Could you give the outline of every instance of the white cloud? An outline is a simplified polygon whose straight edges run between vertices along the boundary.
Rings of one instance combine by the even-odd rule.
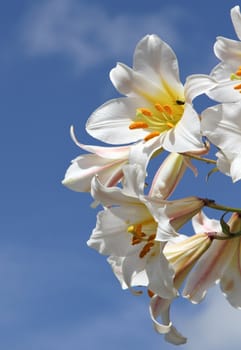
[[[148,33],[160,33],[163,38],[171,44],[177,44],[181,41],[179,35],[177,23],[188,15],[179,7],[164,7],[161,12],[156,12],[144,14],[131,13],[111,15],[102,6],[84,4],[77,0],[47,0],[34,6],[26,14],[22,24],[21,33],[21,41],[27,54],[34,55],[39,55],[60,54],[71,59],[76,64],[78,68],[83,70],[89,68],[113,57],[122,57],[127,54],[130,55],[139,39],[144,35]]]

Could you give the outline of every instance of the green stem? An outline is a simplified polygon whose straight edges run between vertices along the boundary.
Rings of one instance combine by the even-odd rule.
[[[218,204],[213,200],[208,199],[204,199],[205,205],[207,207],[214,209],[223,211],[228,212],[235,212],[241,214],[241,208],[238,208],[226,206]]]

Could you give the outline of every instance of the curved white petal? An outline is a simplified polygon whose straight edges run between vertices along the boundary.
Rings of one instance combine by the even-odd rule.
[[[168,44],[167,44],[156,35],[147,35],[139,42],[137,46],[134,55],[133,69],[141,73],[149,79],[154,82],[158,85],[167,84],[174,90],[175,90],[180,99],[183,97],[183,86],[180,81],[178,64],[176,56],[174,52]]]
[[[203,233],[216,232],[220,232],[222,231],[221,226],[219,221],[214,219],[210,219],[205,215],[203,211],[200,211],[199,213],[195,215],[192,219],[192,223],[194,230],[196,234]]]
[[[118,205],[129,206],[130,204],[140,206],[141,204],[139,199],[138,198],[128,194],[129,193],[124,193],[122,189],[117,187],[107,187],[100,183],[97,176],[96,176],[92,179],[91,186],[91,193],[94,199],[101,203],[102,203],[102,205],[107,207],[111,205]]]
[[[141,243],[133,247],[132,251],[123,259],[122,270],[123,275],[123,279],[125,283],[128,287],[129,288],[137,286],[148,286],[149,282],[147,277],[145,267],[146,269],[146,256],[142,259],[139,258],[139,251],[143,248],[145,244]]]
[[[217,57],[222,61],[233,62],[234,65],[235,61],[237,64],[236,69],[238,69],[240,60],[241,44],[241,42],[223,37],[222,36],[218,36],[216,41],[214,45],[214,51]]]
[[[227,299],[233,307],[241,309],[241,249],[240,238],[237,238],[236,241],[237,248],[230,263],[227,267],[221,279],[220,284],[221,289],[224,293]]]
[[[200,95],[204,93],[206,93],[217,86],[217,81],[210,76],[209,75],[199,74],[194,74],[196,75],[191,75],[187,77],[184,87],[185,95],[185,102],[191,104],[193,100],[193,99]]]
[[[234,154],[232,158],[231,159],[230,175],[234,183],[235,182],[241,180],[241,153],[237,154]]]
[[[231,17],[235,31],[239,39],[241,40],[241,20],[240,7],[238,6],[236,6],[232,8],[230,12],[231,12]]]
[[[123,192],[128,193],[128,195],[130,195],[134,197],[138,197],[143,194],[144,190],[146,173],[144,169],[138,164],[129,164],[124,166],[123,167],[124,178],[123,183]]]
[[[98,139],[107,143],[117,144],[121,144],[134,142],[144,138],[148,132],[142,129],[129,130],[129,125],[132,123],[136,116],[136,108],[144,105],[145,101],[142,99],[137,97],[127,98],[124,97],[108,101],[92,113],[87,122],[86,127],[87,132],[92,136]]]
[[[152,80],[150,76],[143,75],[141,72],[138,72],[133,69],[122,63],[118,63],[115,68],[110,71],[110,78],[112,83],[119,92],[129,97],[140,97],[155,96],[160,94],[165,93],[165,87],[160,84],[160,77],[159,80]]]
[[[240,117],[241,109],[241,103],[231,103],[229,104],[223,104],[208,108],[203,112],[201,122],[201,129],[203,133],[211,142],[222,150],[226,155],[229,151],[232,155],[235,150],[239,151],[241,148],[241,121]]]
[[[167,260],[162,252],[154,256],[147,256],[146,269],[147,276],[149,281],[148,288],[153,292],[164,298],[172,298],[177,296],[177,292],[174,287],[173,280],[175,274],[173,269]]]
[[[185,152],[195,152],[199,150],[203,150],[204,146],[201,138],[200,125],[199,117],[190,104],[186,104],[184,113],[181,119],[176,126],[166,133],[165,138],[163,142],[163,148],[170,152],[184,153]]]
[[[149,310],[150,311],[150,315],[152,319],[154,327],[157,332],[161,334],[165,334],[165,340],[175,345],[180,345],[186,343],[187,339],[180,334],[172,324],[170,321],[170,315],[169,317],[170,309],[170,304],[172,300],[173,299],[165,299],[161,298],[157,295],[156,295],[151,298],[151,300]],[[158,322],[158,316],[159,318],[160,316],[163,321],[163,323]]]
[[[124,256],[127,252],[131,245],[131,241],[132,237],[127,231],[127,225],[123,218],[119,216],[120,209],[115,208],[112,210],[105,210],[98,213],[97,218],[96,226],[87,242],[88,246],[98,251],[100,254],[107,255]],[[128,215],[128,209],[122,209],[123,216]]]
[[[117,183],[123,175],[121,171],[122,167],[128,161],[126,160],[113,161],[111,160],[102,158],[94,154],[85,154],[75,159],[69,167],[66,172],[62,184],[72,190],[79,192],[89,192],[91,188],[91,181],[94,176],[98,174],[100,181],[104,184],[108,185]]]
[[[121,285],[122,289],[127,289],[128,287],[123,278],[123,276],[122,265],[125,258],[123,257],[109,256],[107,259],[107,261],[110,265],[112,269],[112,270],[116,277],[119,281]]]
[[[100,157],[113,160],[124,159],[128,158],[129,153],[130,149],[130,146],[109,147],[98,146],[92,145],[87,145],[83,144],[78,141],[74,132],[74,128],[75,127],[71,126],[70,131],[71,137],[75,144],[82,149],[90,153],[96,154]]]

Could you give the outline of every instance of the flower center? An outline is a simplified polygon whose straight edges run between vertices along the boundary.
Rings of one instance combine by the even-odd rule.
[[[144,139],[146,142],[154,137],[158,136],[162,133],[167,131],[175,127],[178,122],[181,118],[184,110],[184,106],[185,102],[181,100],[177,99],[172,106],[169,104],[163,105],[157,102],[153,104],[152,108],[138,108],[136,111],[136,116],[134,121],[129,125],[129,129],[133,130],[134,129],[148,129],[150,132]]]
[[[141,249],[139,253],[139,257],[142,258],[146,256],[146,254],[150,252],[154,246],[155,245],[155,241],[156,233],[148,235],[142,231],[142,224],[137,224],[135,225],[130,225],[127,230],[127,232],[133,235],[131,244],[134,245],[146,242],[146,243]]]
[[[230,79],[230,80],[234,80],[241,81],[241,66],[239,66],[236,72],[231,74]],[[240,92],[238,93],[241,93],[241,83],[240,83],[234,86],[235,91],[236,90]]]

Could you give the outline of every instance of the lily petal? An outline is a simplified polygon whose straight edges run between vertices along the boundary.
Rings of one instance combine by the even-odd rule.
[[[236,243],[236,250],[230,263],[225,271],[222,276],[220,283],[221,290],[222,290],[226,297],[229,302],[233,307],[241,309],[241,245],[240,238],[236,238],[238,239],[235,239]]]

